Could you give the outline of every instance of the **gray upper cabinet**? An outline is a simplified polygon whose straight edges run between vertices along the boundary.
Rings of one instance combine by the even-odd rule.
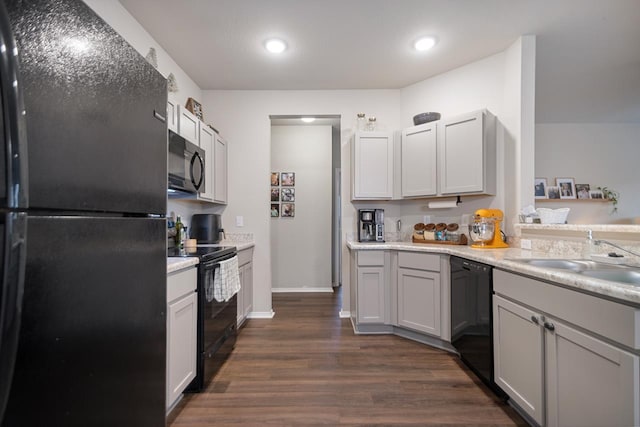
[[[401,148],[401,198],[433,197],[457,195],[494,195],[496,186],[496,137],[495,128],[496,118],[488,110],[480,110],[451,118],[407,128],[402,131]]]
[[[441,120],[438,125],[439,178],[440,194],[445,195],[472,194],[479,194],[494,195],[496,184],[496,153],[495,116],[486,110],[482,110],[448,119]]]
[[[433,122],[405,129],[402,133],[401,146],[401,192],[402,197],[415,197],[436,196],[438,191],[437,186],[437,123]]]
[[[357,132],[352,142],[351,162],[352,166],[352,200],[360,200],[393,199],[393,166],[394,162],[393,151],[393,134],[389,132]]]

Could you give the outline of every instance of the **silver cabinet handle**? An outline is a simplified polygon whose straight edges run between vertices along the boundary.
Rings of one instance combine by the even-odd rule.
[[[544,322],[544,326],[547,330],[552,331],[556,330],[555,329],[555,325],[552,323],[548,322]]]

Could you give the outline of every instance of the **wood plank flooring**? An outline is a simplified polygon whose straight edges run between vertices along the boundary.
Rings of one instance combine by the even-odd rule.
[[[186,396],[169,416],[168,425],[173,427],[226,426],[355,426],[359,425],[374,426],[526,426],[525,422],[510,408],[493,395],[455,356],[403,338],[387,335],[354,335],[349,319],[339,319],[340,295],[333,293],[273,294],[273,304],[276,315],[272,320],[252,319],[241,329],[234,352],[204,392]]]

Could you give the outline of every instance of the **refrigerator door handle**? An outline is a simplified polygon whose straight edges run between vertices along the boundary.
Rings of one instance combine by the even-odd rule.
[[[166,123],[166,117],[161,114],[156,110],[154,110],[154,117],[163,123]]]
[[[3,183],[5,187],[0,192],[4,200],[0,200],[7,208],[27,208],[28,198],[27,194],[26,129],[25,109],[22,94],[21,81],[19,77],[18,50],[11,28],[9,18],[3,2],[0,6],[0,82],[1,88],[0,95],[3,105],[0,111],[3,117],[0,123],[2,127],[4,147],[0,147],[4,152],[4,163],[1,167],[4,171]]]
[[[0,241],[3,246],[4,262],[2,274],[0,278],[0,424],[2,423],[11,387],[19,337],[24,289],[24,283],[26,256],[26,212],[16,213],[10,212],[4,214],[3,234]]]

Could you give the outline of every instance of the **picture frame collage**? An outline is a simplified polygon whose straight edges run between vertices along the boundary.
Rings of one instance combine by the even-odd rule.
[[[598,190],[592,190],[590,184],[576,184],[574,178],[569,178],[555,177],[555,185],[549,186],[546,178],[535,178],[534,189],[534,195],[535,199],[594,199],[603,199],[604,197],[602,191]]]
[[[295,172],[271,172],[270,218],[276,218],[280,217],[285,218],[291,218],[295,217]]]

